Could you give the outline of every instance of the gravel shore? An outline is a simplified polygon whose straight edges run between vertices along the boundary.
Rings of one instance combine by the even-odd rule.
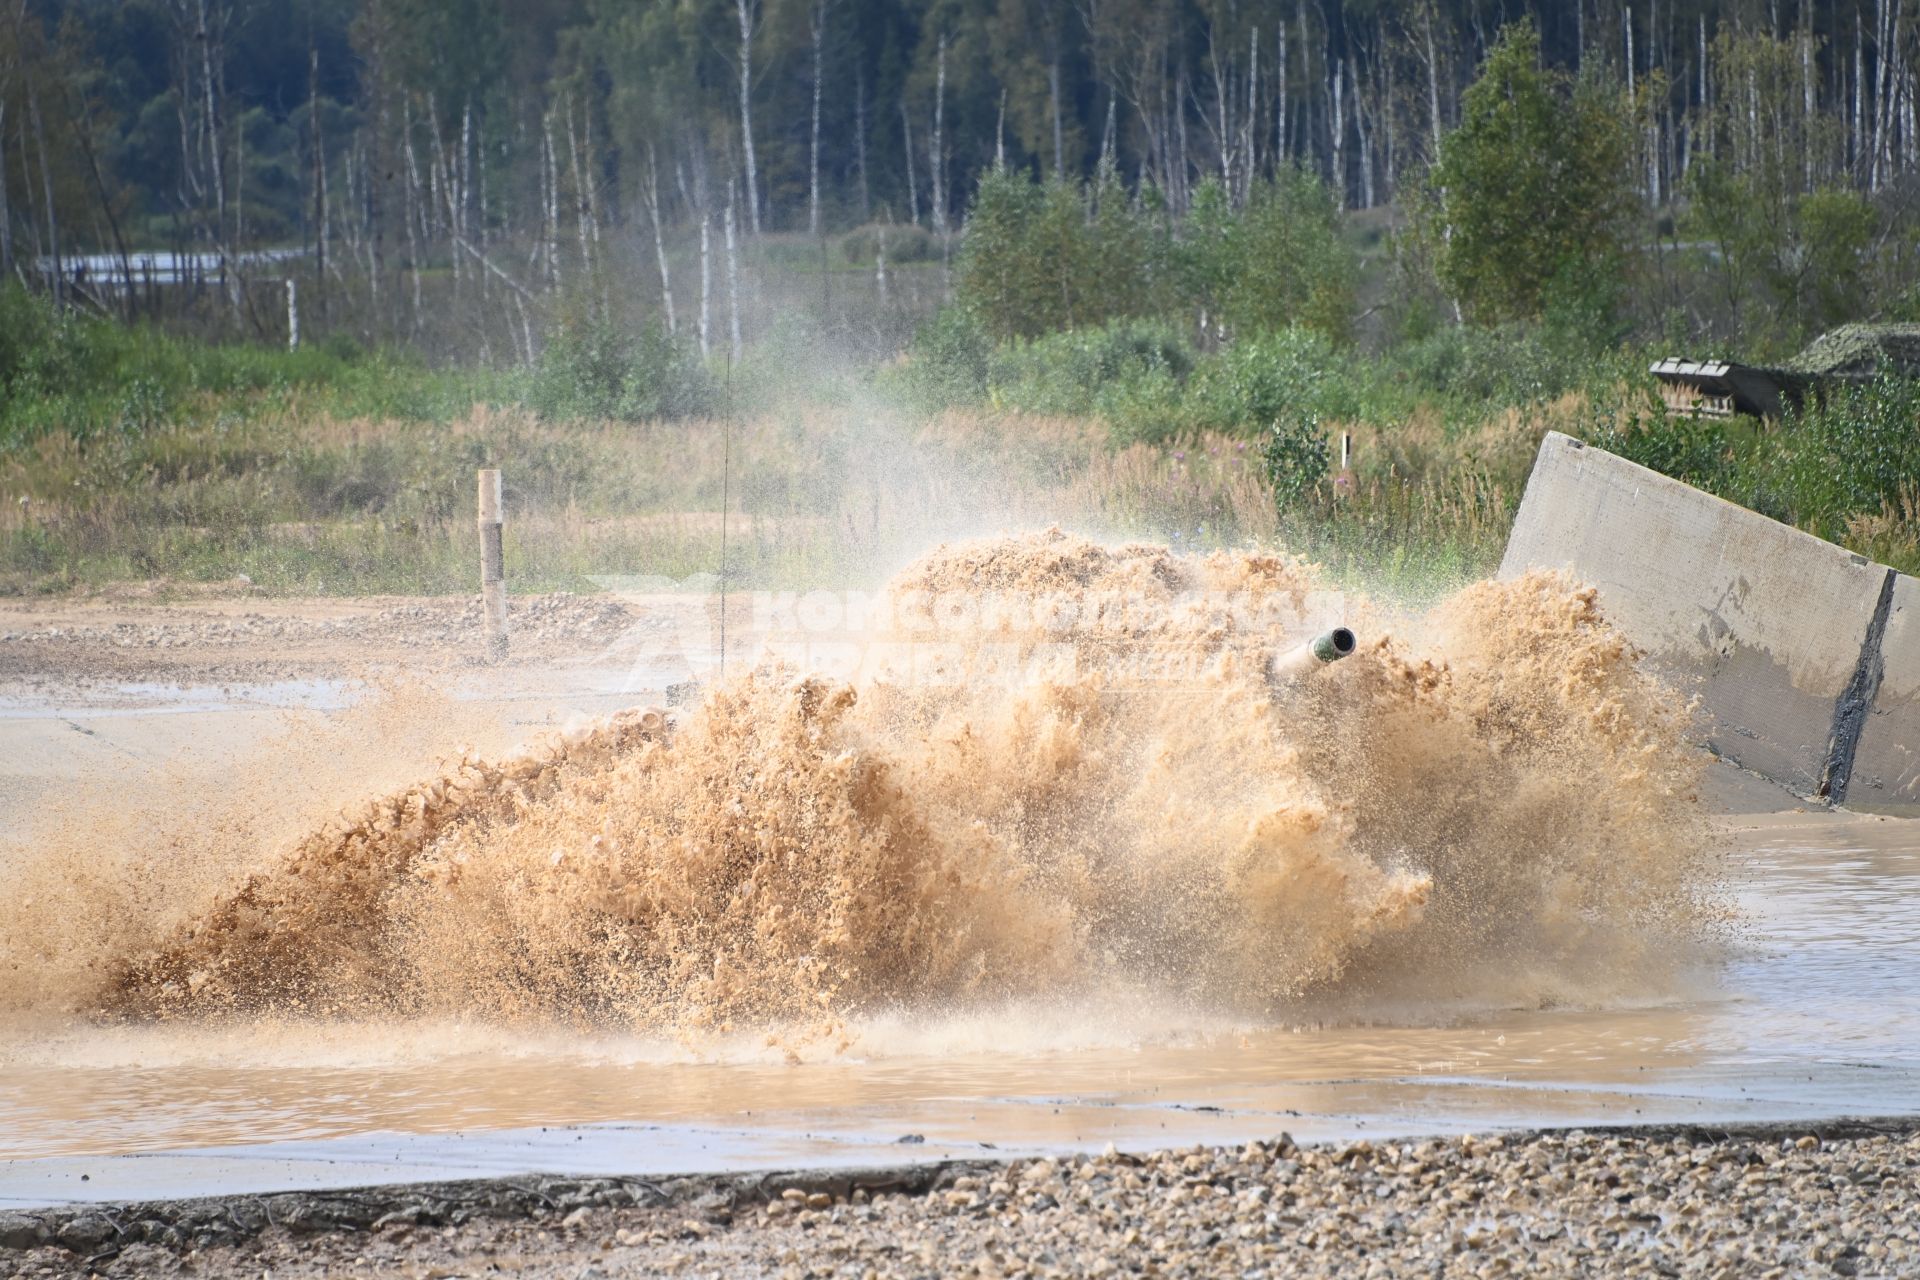
[[[888,1174],[638,1183],[544,1184],[522,1217],[389,1191],[389,1211],[370,1229],[342,1229],[340,1214],[296,1213],[301,1198],[273,1197],[275,1223],[227,1243],[236,1233],[140,1219],[140,1209],[55,1218],[10,1215],[15,1245],[34,1224],[70,1243],[0,1251],[0,1275],[320,1275],[604,1277],[648,1276],[1048,1276],[1052,1275],[1433,1276],[1555,1275],[1920,1276],[1920,1131],[1895,1121],[1883,1132],[1863,1124],[1729,1132],[1579,1132],[1301,1147],[1284,1138],[1237,1147],[938,1167]],[[226,1221],[246,1223],[245,1199],[226,1202]]]

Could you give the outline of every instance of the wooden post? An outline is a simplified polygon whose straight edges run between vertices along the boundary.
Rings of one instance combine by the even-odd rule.
[[[482,552],[483,617],[488,657],[496,659],[505,657],[508,649],[506,588],[504,583],[502,530],[503,518],[501,472],[495,468],[478,471],[478,523]]]
[[[1355,481],[1351,466],[1352,450],[1352,436],[1350,432],[1342,432],[1340,443],[1340,466],[1334,478],[1333,490],[1335,499],[1350,497],[1355,490]]]
[[[288,347],[289,351],[298,351],[300,338],[298,302],[297,297],[297,281],[289,276],[285,281],[289,332]]]

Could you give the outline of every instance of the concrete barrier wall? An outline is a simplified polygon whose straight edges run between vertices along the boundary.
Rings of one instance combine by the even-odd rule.
[[[1855,772],[1882,780],[1870,787],[1879,801],[1920,800],[1920,763],[1909,744],[1920,745],[1920,594],[1891,569],[1557,432],[1543,442],[1503,560],[1502,577],[1516,576],[1530,567],[1564,568],[1598,589],[1603,609],[1667,678],[1702,700],[1708,744],[1716,753],[1810,798],[1844,798]],[[1881,695],[1881,633],[1898,621],[1896,651]]]

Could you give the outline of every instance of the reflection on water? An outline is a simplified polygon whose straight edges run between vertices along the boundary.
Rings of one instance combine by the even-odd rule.
[[[214,1146],[394,1130],[424,1133],[607,1121],[941,1132],[1030,1144],[1084,1140],[1091,1108],[1139,1123],[1105,1130],[1192,1140],[1217,1135],[1222,1112],[1249,1117],[1241,1124],[1312,1131],[1314,1117],[1339,1116],[1341,1125],[1405,1130],[1694,1115],[1803,1117],[1920,1110],[1920,821],[1812,817],[1753,828],[1741,838],[1737,944],[1685,1000],[1641,1008],[1524,1010],[1436,1019],[1433,1011],[1384,1011],[1374,1024],[1302,1028],[1248,1025],[1123,998],[1096,1009],[1025,1007],[933,1021],[870,1021],[848,1051],[789,1066],[781,1049],[752,1042],[697,1057],[671,1044],[633,1040],[541,1039],[455,1025],[83,1028],[0,1047],[0,1158]]]

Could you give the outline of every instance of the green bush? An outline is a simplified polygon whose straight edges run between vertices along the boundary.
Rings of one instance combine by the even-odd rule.
[[[1114,319],[1155,313],[1159,299],[1156,286],[1167,242],[1158,222],[1115,181],[1090,186],[1054,180],[1041,184],[1020,173],[995,169],[984,176],[970,211],[956,268],[955,299],[993,340],[1002,341],[1104,323]]]
[[[1839,388],[1772,425],[1673,414],[1647,396],[1601,398],[1595,402],[1595,425],[1585,436],[1594,445],[1834,541],[1847,539],[1849,519],[1898,505],[1904,484],[1920,473],[1920,382],[1888,379],[1862,386]]]
[[[55,346],[56,319],[52,308],[11,281],[0,282],[0,397],[10,402],[23,381],[36,376],[44,358]]]
[[[1435,401],[1451,416],[1477,421],[1491,407],[1527,405],[1579,390],[1605,396],[1620,381],[1644,382],[1645,365],[1636,352],[1593,345],[1580,329],[1580,316],[1567,316],[1567,328],[1537,322],[1512,322],[1492,327],[1447,325],[1402,343],[1385,358],[1403,393]]]
[[[842,256],[847,263],[858,265],[875,263],[880,248],[884,244],[887,261],[891,264],[929,261],[937,256],[935,239],[930,231],[916,224],[872,223],[849,231],[842,238],[840,246]]]
[[[980,326],[958,309],[948,309],[920,330],[905,371],[905,389],[917,403],[932,406],[975,403],[1039,414],[1100,416],[1120,441],[1158,441],[1199,429],[1256,435],[1287,414],[1306,414],[1320,421],[1351,418],[1359,412],[1362,390],[1348,372],[1348,362],[1322,333],[1298,327],[1242,339],[1210,355],[1201,355],[1180,327],[1164,320],[1126,320],[992,346]]]
[[[1352,417],[1358,406],[1354,387],[1345,373],[1346,363],[1325,335],[1310,329],[1297,327],[1235,342],[1198,366],[1189,384],[1187,402],[1191,426],[1231,432],[1259,432],[1284,417],[1299,416],[1328,420]]]
[[[1354,284],[1359,269],[1354,253],[1341,237],[1339,213],[1330,194],[1317,178],[1298,170],[1255,184],[1242,210],[1233,210],[1220,183],[1210,178],[1197,189],[1174,254],[1182,304],[1232,333],[1249,335],[1303,325],[1337,341],[1348,337],[1354,309]]]
[[[276,346],[237,344],[211,345],[169,335],[148,324],[126,326],[106,318],[57,311],[48,300],[13,286],[0,288],[0,449],[16,447],[55,431],[83,439],[104,433],[150,431],[192,410],[197,396],[213,395],[229,401],[221,410],[247,412],[299,388],[322,393],[321,406],[347,416],[444,417],[463,412],[501,381],[488,370],[430,371],[421,363],[383,353],[369,358],[351,340],[333,339],[290,352]]]
[[[527,405],[549,421],[582,418],[683,418],[711,412],[718,400],[713,380],[688,346],[652,322],[633,332],[604,321],[563,324],[551,335],[527,386]]]
[[[1296,407],[1283,412],[1273,421],[1263,448],[1263,460],[1278,508],[1284,514],[1303,506],[1325,480],[1330,468],[1330,445],[1319,417],[1310,410]]]
[[[1623,96],[1599,78],[1573,79],[1543,67],[1538,34],[1530,19],[1505,26],[1462,98],[1459,126],[1441,141],[1439,156],[1414,204],[1416,228],[1430,246],[1439,280],[1472,320],[1488,323],[1536,317],[1543,313],[1550,284],[1570,269],[1587,279],[1601,279],[1621,267],[1636,206],[1630,171],[1633,137]]]
[[[1876,511],[1899,498],[1902,481],[1910,485],[1920,470],[1920,382],[1903,379],[1883,379],[1866,385],[1838,388],[1787,417],[1758,447],[1759,477],[1783,497],[1790,520],[1828,539],[1843,539],[1848,517]]]
[[[973,314],[956,306],[941,310],[918,328],[903,369],[897,374],[900,388],[906,399],[927,409],[982,402],[988,395],[988,364],[993,344]]]
[[[992,354],[988,366],[989,393],[994,402],[1032,412],[1060,415],[1101,411],[1102,402],[1146,379],[1183,383],[1194,366],[1194,350],[1178,328],[1164,322],[1128,319],[1097,327],[1047,335],[1030,341],[1010,343]]]
[[[1616,394],[1596,399],[1593,408],[1595,425],[1585,436],[1590,443],[1684,482],[1714,492],[1725,492],[1734,481],[1734,449],[1726,420],[1670,412],[1658,398],[1644,391],[1623,397]]]
[[[957,269],[956,299],[995,341],[1036,337],[1049,332],[1100,326],[1121,319],[1160,316],[1242,336],[1293,326],[1308,326],[1337,341],[1346,338],[1352,321],[1357,262],[1342,236],[1336,204],[1317,179],[1295,170],[1255,184],[1242,208],[1235,209],[1217,181],[1202,182],[1187,216],[1175,225],[1148,190],[1136,201],[1114,180],[1097,183],[1037,182],[1022,174],[998,171],[984,177],[970,213]]]

